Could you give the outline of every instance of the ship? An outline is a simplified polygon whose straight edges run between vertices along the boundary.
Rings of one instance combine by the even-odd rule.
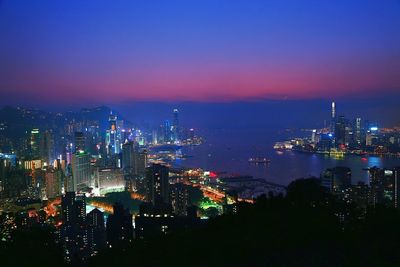
[[[270,160],[266,158],[258,157],[252,157],[248,159],[248,162],[252,164],[266,164],[270,163]]]

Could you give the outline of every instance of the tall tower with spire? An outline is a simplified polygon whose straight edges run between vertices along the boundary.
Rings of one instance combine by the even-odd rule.
[[[173,121],[172,130],[173,138],[175,142],[179,141],[179,112],[177,108],[173,109]]]
[[[118,154],[120,152],[118,139],[117,138],[117,117],[111,110],[109,117],[109,128],[106,132],[106,141],[107,153],[110,155]]]
[[[336,113],[336,105],[335,101],[332,101],[331,106],[331,122],[330,131],[333,132],[335,131]]]

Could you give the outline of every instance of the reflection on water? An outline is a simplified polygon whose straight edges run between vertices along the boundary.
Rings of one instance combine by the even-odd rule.
[[[272,147],[275,142],[281,140],[276,136],[267,132],[250,133],[242,132],[223,132],[215,132],[206,136],[207,142],[200,146],[184,148],[184,153],[190,157],[175,162],[175,166],[194,167],[200,167],[206,169],[234,174],[252,175],[257,178],[263,178],[271,182],[286,185],[296,178],[311,176],[319,176],[323,170],[337,166],[343,166],[350,167],[352,171],[353,183],[360,181],[368,182],[368,173],[365,169],[373,166],[390,168],[396,166],[400,166],[400,158],[392,158],[370,157],[364,159],[358,156],[347,156],[334,158],[327,155],[322,155],[301,153],[290,151],[275,151]],[[266,157],[271,160],[271,164],[262,164],[256,165],[247,163],[249,157]]]

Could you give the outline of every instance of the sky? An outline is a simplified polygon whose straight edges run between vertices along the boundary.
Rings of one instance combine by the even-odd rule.
[[[400,96],[400,0],[337,0],[333,1],[323,0],[228,0],[158,1],[154,0],[132,1],[99,0],[88,1],[0,0],[0,104],[55,105],[115,104],[133,102],[155,102],[225,103],[246,101],[289,100],[365,99],[370,100],[379,97],[381,106],[385,106],[385,101]]]

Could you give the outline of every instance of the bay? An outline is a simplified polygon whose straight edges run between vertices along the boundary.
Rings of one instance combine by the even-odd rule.
[[[299,178],[313,176],[319,177],[322,171],[328,168],[339,166],[349,167],[352,171],[352,183],[356,184],[360,181],[368,183],[368,172],[364,169],[375,166],[382,168],[391,168],[396,166],[400,166],[400,158],[389,158],[372,156],[362,159],[361,157],[349,155],[342,158],[335,158],[324,155],[308,154],[291,151],[279,152],[273,149],[274,142],[283,141],[288,139],[305,133],[297,133],[287,130],[280,131],[267,129],[259,130],[242,129],[223,129],[202,131],[201,134],[204,138],[204,143],[199,146],[187,147],[183,148],[183,153],[189,157],[182,159],[178,159],[173,164],[178,167],[200,168],[217,172],[226,172],[226,175],[250,175],[256,178],[261,178],[274,183],[283,185],[287,185],[292,181]],[[263,164],[255,165],[248,162],[249,157],[266,157],[272,161],[268,164]]]

